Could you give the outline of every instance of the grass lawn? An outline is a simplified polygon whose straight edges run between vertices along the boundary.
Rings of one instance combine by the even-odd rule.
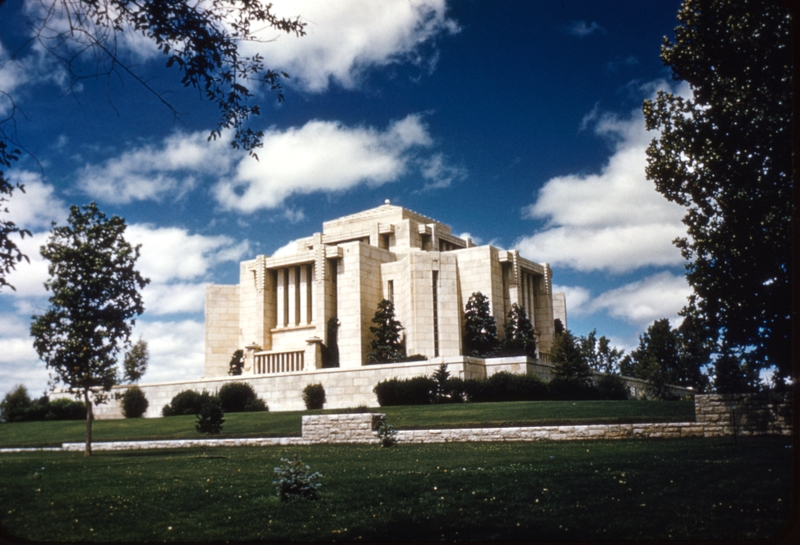
[[[634,401],[559,401],[480,403],[444,405],[410,406],[376,408],[371,410],[386,413],[386,421],[398,429],[427,428],[482,427],[640,422],[694,421],[694,405],[692,401]],[[194,430],[195,416],[179,416],[167,418],[114,420],[96,420],[93,425],[93,441],[110,441],[202,437]],[[225,415],[222,437],[272,437],[301,436],[301,415],[337,412],[330,410],[252,413],[230,413]],[[84,440],[85,422],[80,421],[0,423],[0,447],[18,447],[59,446],[64,442],[79,442]]]
[[[99,452],[87,460],[81,453],[37,452],[0,455],[0,523],[9,535],[35,541],[137,542],[146,541],[344,541],[532,540],[669,540],[710,539],[731,540],[763,538],[778,532],[790,514],[792,439],[784,437],[740,438],[736,445],[731,438],[706,439],[404,445],[386,450],[374,445],[324,445],[301,447],[214,449],[206,459],[194,450]],[[273,470],[281,458],[297,455],[322,475],[321,500],[280,502],[272,485]]]

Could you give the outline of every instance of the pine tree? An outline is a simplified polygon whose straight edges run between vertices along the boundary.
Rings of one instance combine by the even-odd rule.
[[[484,357],[491,355],[497,350],[500,344],[497,333],[497,325],[495,319],[491,314],[489,299],[480,292],[474,292],[465,306],[465,328],[463,341],[464,345],[464,353],[469,356]]]
[[[533,326],[526,313],[525,308],[513,303],[508,315],[508,320],[504,323],[505,338],[503,342],[503,351],[505,355],[525,355],[536,358],[536,343]]]
[[[567,381],[573,381],[581,383],[588,384],[592,376],[592,371],[582,354],[577,341],[570,331],[566,330],[556,337],[550,352],[554,378]]]
[[[376,325],[369,328],[373,336],[368,354],[368,363],[387,363],[401,361],[405,356],[404,349],[401,339],[402,324],[395,318],[394,304],[389,300],[382,299],[371,322]]]

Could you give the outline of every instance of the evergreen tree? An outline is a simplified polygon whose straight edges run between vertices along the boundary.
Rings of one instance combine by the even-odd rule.
[[[401,361],[405,356],[405,352],[401,338],[402,325],[395,317],[394,305],[390,300],[382,299],[371,322],[376,325],[369,328],[373,336],[368,354],[368,363],[387,363]]]
[[[505,338],[503,342],[503,352],[507,355],[526,355],[533,358],[536,358],[536,343],[533,326],[526,314],[525,308],[513,303],[508,315],[508,320],[504,323]]]
[[[585,337],[580,337],[579,344],[583,357],[592,369],[606,373],[617,373],[619,370],[619,365],[625,351],[611,347],[608,337],[602,336],[598,339],[596,335],[596,328]]]
[[[220,399],[216,396],[210,395],[204,391],[202,404],[196,418],[196,429],[199,433],[203,433],[209,435],[215,435],[221,433],[225,419],[223,418],[224,413]]]
[[[789,13],[783,3],[751,0],[685,0],[680,10],[674,42],[665,39],[660,58],[673,71],[673,79],[687,81],[693,93],[687,98],[660,91],[655,101],[645,101],[643,108],[647,129],[659,131],[647,150],[646,175],[667,199],[687,208],[684,220],[689,235],[675,240],[686,261],[686,277],[696,296],[681,314],[701,322],[702,330],[719,354],[723,345],[742,354],[750,368],[776,367],[779,377],[791,375],[792,136],[792,50]]]
[[[463,340],[465,354],[469,356],[484,357],[491,355],[497,350],[500,344],[497,333],[497,324],[491,313],[489,299],[480,292],[475,292],[470,297],[465,308],[465,328]]]
[[[551,350],[551,358],[554,379],[578,382],[588,384],[592,376],[592,371],[582,354],[577,340],[570,331],[566,330],[561,334],[556,337]]]

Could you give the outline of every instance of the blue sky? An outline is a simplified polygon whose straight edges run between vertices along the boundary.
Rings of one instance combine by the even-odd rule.
[[[229,135],[208,143],[218,113],[195,91],[182,88],[178,73],[164,69],[164,61],[146,40],[129,36],[119,42],[121,58],[181,113],[177,118],[150,93],[124,72],[76,81],[31,36],[24,18],[41,12],[40,0],[26,0],[0,6],[0,91],[0,118],[11,113],[10,95],[16,104],[15,133],[28,152],[8,174],[26,184],[27,194],[14,194],[9,217],[35,234],[20,245],[32,259],[8,277],[18,290],[0,292],[0,393],[22,382],[36,395],[46,388],[47,370],[37,357],[28,334],[30,316],[46,308],[46,265],[37,254],[53,220],[63,225],[70,205],[97,201],[102,211],[127,218],[130,241],[142,244],[141,271],[153,281],[144,291],[146,309],[133,334],[150,342],[151,363],[143,382],[200,378],[203,366],[203,297],[205,284],[238,282],[238,262],[262,253],[271,255],[296,238],[319,232],[323,221],[383,204],[385,199],[451,225],[455,233],[507,249],[518,248],[525,257],[552,265],[556,289],[567,292],[569,328],[579,336],[595,329],[628,352],[649,323],[664,316],[679,324],[678,312],[690,291],[683,277],[683,260],[670,240],[685,233],[681,208],[664,200],[644,177],[645,147],[654,134],[645,132],[640,103],[660,89],[688,95],[658,58],[663,35],[673,37],[678,0],[608,2],[560,0],[525,1],[365,0],[274,2],[274,11],[281,16],[300,16],[309,23],[305,38],[266,32],[267,43],[248,45],[248,52],[260,52],[269,67],[290,72],[282,105],[265,91],[262,115],[253,126],[266,132],[259,162],[229,147]],[[76,64],[88,74],[97,64]]]

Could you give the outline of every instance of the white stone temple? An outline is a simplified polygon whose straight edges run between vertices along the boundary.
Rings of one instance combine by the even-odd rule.
[[[240,280],[238,285],[209,285],[206,292],[205,379],[227,377],[232,354],[240,348],[246,353],[242,379],[289,373],[298,376],[300,390],[306,383],[301,374],[318,372],[323,367],[322,344],[329,344],[327,325],[331,317],[338,320],[339,370],[358,370],[366,366],[371,335],[369,329],[379,302],[385,298],[394,302],[397,318],[402,324],[407,355],[424,355],[431,361],[462,361],[462,338],[464,307],[471,294],[478,292],[488,296],[501,338],[505,319],[513,303],[525,308],[535,328],[538,350],[546,354],[552,345],[556,317],[567,327],[564,293],[552,293],[551,270],[547,263],[536,263],[520,256],[517,250],[504,250],[488,245],[477,246],[470,240],[452,235],[450,226],[388,202],[382,206],[323,223],[322,232],[297,240],[294,254],[271,257],[264,255],[240,263]],[[387,368],[387,378],[398,375]]]

